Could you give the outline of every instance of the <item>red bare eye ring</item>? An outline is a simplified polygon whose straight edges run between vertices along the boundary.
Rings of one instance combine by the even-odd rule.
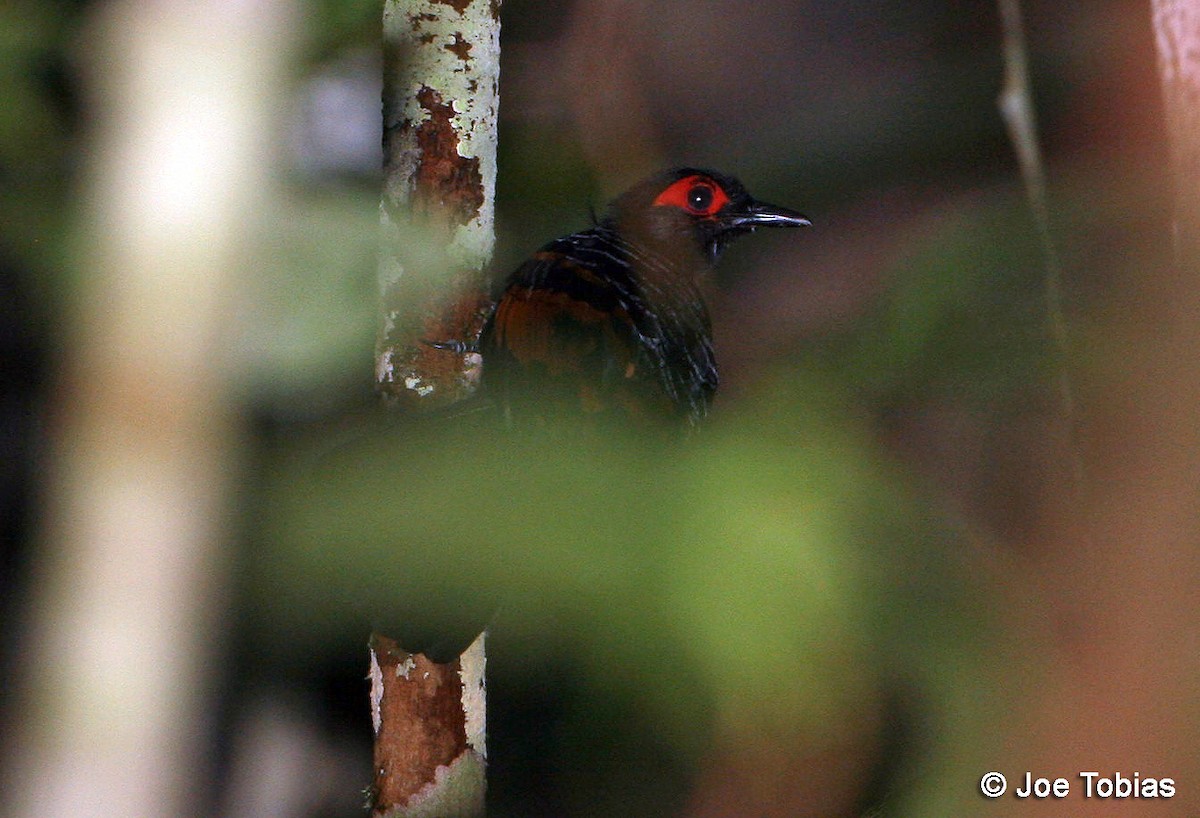
[[[678,207],[693,215],[711,218],[731,200],[722,188],[706,176],[692,175],[679,180],[668,186],[653,202],[654,206],[668,205]]]

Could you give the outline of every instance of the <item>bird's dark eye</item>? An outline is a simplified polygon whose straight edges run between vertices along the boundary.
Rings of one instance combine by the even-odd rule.
[[[714,197],[712,188],[707,185],[695,185],[687,192],[687,202],[690,209],[697,212],[707,212],[710,208],[713,202]]]

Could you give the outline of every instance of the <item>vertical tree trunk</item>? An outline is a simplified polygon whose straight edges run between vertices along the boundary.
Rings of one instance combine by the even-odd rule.
[[[380,282],[383,314],[377,347],[376,380],[386,399],[410,407],[444,406],[470,394],[479,373],[478,355],[466,349],[477,336],[486,314],[485,272],[493,251],[499,56],[499,0],[386,0],[384,10],[384,191],[381,205],[382,239]],[[457,662],[437,664],[420,655],[408,655],[392,640],[377,634],[371,640],[372,709],[375,734],[374,816],[472,816],[484,813],[484,646],[482,634]],[[424,341],[459,342],[460,350],[437,349]]]
[[[423,655],[406,653],[394,640],[373,633],[370,645],[370,669],[372,718],[375,737],[372,816],[468,818],[485,814],[485,767],[484,636],[480,636],[455,663],[436,664]]]
[[[270,197],[270,113],[280,91],[294,21],[291,0],[123,0],[97,6],[87,35],[90,144],[79,156],[88,160],[77,293],[56,323],[62,348],[52,428],[52,459],[21,669],[26,679],[17,737],[5,736],[15,753],[0,789],[0,813],[16,816],[185,816],[205,813],[198,801],[215,760],[206,757],[212,649],[224,590],[222,542],[237,456],[237,424],[226,374],[229,302],[253,261],[254,228]]]

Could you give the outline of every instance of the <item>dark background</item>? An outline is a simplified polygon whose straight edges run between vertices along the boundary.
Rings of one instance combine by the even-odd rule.
[[[982,801],[976,787],[982,772],[1044,762],[1055,775],[1106,763],[1184,777],[1195,761],[1176,756],[1196,730],[1195,682],[1162,656],[1195,645],[1193,606],[1141,569],[1182,564],[1159,552],[1147,509],[1109,504],[1128,454],[1171,432],[1138,426],[1146,357],[1163,353],[1154,283],[1169,267],[1170,187],[1148,5],[1130,0],[1025,3],[1033,82],[1063,281],[1075,414],[1064,418],[1044,297],[1045,261],[996,101],[1003,79],[1000,21],[992,2],[549,2],[504,2],[496,270],[505,272],[545,240],[585,226],[590,211],[648,172],[682,163],[735,173],[757,197],[804,211],[816,225],[804,234],[763,233],[729,250],[710,291],[723,378],[712,435],[681,462],[645,462],[634,443],[583,476],[574,500],[613,522],[611,563],[630,572],[590,598],[569,540],[596,521],[584,511],[557,522],[531,498],[507,523],[512,498],[481,487],[475,513],[502,521],[432,521],[406,559],[437,561],[435,541],[486,549],[529,542],[529,567],[491,581],[544,589],[498,614],[490,647],[490,799],[497,815],[726,815],[719,806],[761,784],[781,814],[850,815],[881,795],[906,814],[1009,813],[1023,804]],[[379,10],[376,2],[308,2],[277,157],[290,215],[266,241],[289,249],[264,277],[266,297],[236,349],[242,363],[236,394],[250,440],[230,550],[236,569],[212,732],[213,808],[237,815],[245,759],[297,749],[302,761],[276,778],[279,815],[354,815],[370,771],[363,620],[321,601],[321,571],[368,571],[374,550],[326,553],[310,565],[290,550],[302,525],[280,509],[305,509],[310,533],[362,488],[353,479],[317,490],[280,465],[371,401],[378,170]],[[55,366],[63,346],[53,319],[87,272],[75,263],[77,204],[91,121],[81,52],[93,3],[38,0],[0,10],[0,623],[12,623],[34,545]],[[364,520],[363,542],[380,541],[440,499],[437,462],[409,474],[389,513]],[[6,678],[23,667],[12,627],[2,628]],[[1135,531],[1148,524],[1147,538],[1106,544],[1103,531]],[[1152,815],[1181,814],[1173,804],[1134,805]]]

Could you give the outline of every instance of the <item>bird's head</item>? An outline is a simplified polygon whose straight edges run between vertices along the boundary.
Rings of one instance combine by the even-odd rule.
[[[685,167],[663,172],[643,181],[617,198],[610,207],[609,219],[629,238],[659,250],[679,246],[698,247],[708,263],[714,263],[728,242],[737,236],[752,232],[758,227],[794,227],[811,225],[810,221],[798,212],[755,200],[737,179],[709,170]]]

